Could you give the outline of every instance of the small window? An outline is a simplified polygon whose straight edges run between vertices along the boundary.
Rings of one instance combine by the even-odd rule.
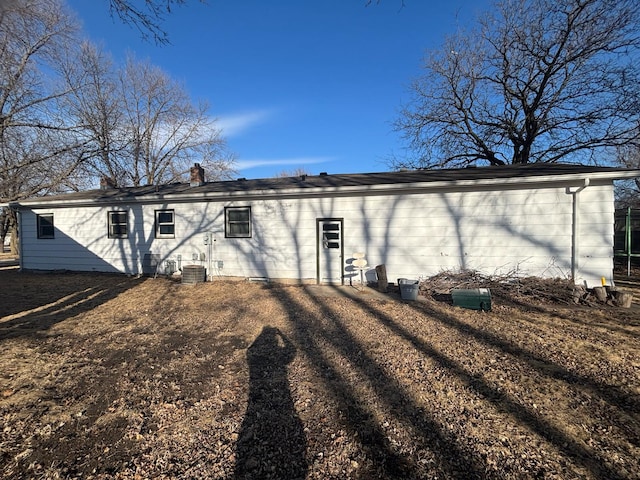
[[[41,214],[37,216],[37,237],[40,239],[54,239],[54,218],[53,214]]]
[[[225,236],[233,238],[247,238],[251,237],[251,211],[250,207],[225,207]]]
[[[108,213],[108,234],[109,238],[127,238],[128,232],[127,212],[121,211],[113,211]]]
[[[174,210],[155,210],[155,238],[175,238],[175,219]]]
[[[323,244],[324,248],[329,249],[340,249],[340,223],[324,223],[322,227],[323,229]]]

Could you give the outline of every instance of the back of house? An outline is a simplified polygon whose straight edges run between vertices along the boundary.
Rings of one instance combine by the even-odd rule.
[[[375,282],[375,265],[385,265],[390,279],[427,277],[448,270],[475,270],[485,274],[573,278],[576,283],[599,284],[602,277],[610,279],[613,271],[614,180],[640,176],[640,171],[575,165],[536,164],[515,166],[337,175],[325,174],[283,178],[205,182],[203,173],[199,182],[116,189],[105,183],[102,189],[24,200],[9,205],[19,213],[21,269],[117,272],[129,274],[169,274],[183,271],[186,266],[202,266],[208,278],[264,279],[304,283],[346,283],[360,280],[360,274]],[[363,255],[368,267],[361,268],[353,262]]]

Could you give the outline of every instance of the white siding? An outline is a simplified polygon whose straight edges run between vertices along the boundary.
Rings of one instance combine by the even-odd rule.
[[[316,279],[316,219],[321,218],[344,218],[345,261],[355,252],[365,252],[370,267],[385,263],[390,281],[400,277],[419,278],[450,269],[474,269],[489,274],[513,274],[568,278],[571,274],[572,207],[573,197],[562,188],[540,188],[525,190],[447,192],[416,194],[219,202],[180,203],[113,207],[53,208],[22,212],[23,268],[109,271],[140,274],[145,253],[159,254],[162,259],[177,260],[180,255],[182,265],[197,263],[209,267],[209,255],[213,261],[211,275],[310,280]],[[580,209],[577,282],[593,284],[602,276],[609,278],[612,270],[613,206],[612,185],[588,187],[578,194]],[[224,206],[251,206],[253,238],[224,238]],[[174,239],[154,239],[154,212],[159,209],[174,209],[176,222]],[[124,239],[107,238],[107,211],[126,210],[129,216],[129,237]],[[54,213],[56,239],[37,239],[36,218],[37,213]],[[203,244],[206,231],[216,239],[211,248]]]

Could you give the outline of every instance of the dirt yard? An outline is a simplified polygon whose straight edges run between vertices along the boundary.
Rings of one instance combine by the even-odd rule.
[[[61,274],[19,274],[13,267],[0,270],[0,478],[189,479],[365,479],[404,478],[599,479],[640,478],[640,309],[568,304],[561,300],[528,293],[522,284],[502,289],[489,313],[452,307],[442,296],[421,296],[419,302],[403,302],[395,291],[382,300],[372,293],[304,287],[220,282],[185,286],[172,280],[101,275]]]

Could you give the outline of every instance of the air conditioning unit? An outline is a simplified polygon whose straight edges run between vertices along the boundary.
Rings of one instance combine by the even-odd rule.
[[[182,284],[194,284],[206,281],[205,280],[205,267],[201,265],[185,265],[182,270]]]

